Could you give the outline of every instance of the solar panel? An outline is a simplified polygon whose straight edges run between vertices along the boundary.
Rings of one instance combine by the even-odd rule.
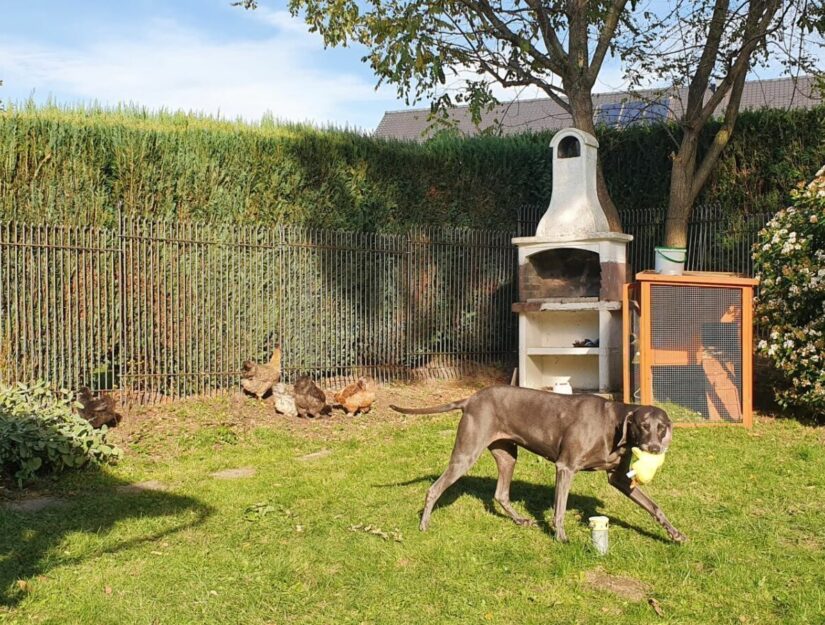
[[[666,98],[649,104],[644,113],[644,118],[646,121],[655,122],[664,121],[668,119],[669,115],[669,98]]]
[[[602,104],[597,107],[596,116],[596,123],[614,127],[612,126],[617,126],[621,115],[622,103],[616,104]]]
[[[656,102],[633,101],[621,103],[612,103],[599,105],[596,110],[595,123],[615,127],[625,127],[637,123],[653,123],[667,120],[669,116],[669,99],[665,98]]]
[[[627,126],[643,119],[644,113],[648,105],[644,102],[640,101],[631,101],[624,104],[619,121],[620,125]]]

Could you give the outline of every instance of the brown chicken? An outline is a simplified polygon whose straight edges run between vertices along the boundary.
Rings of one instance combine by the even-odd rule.
[[[358,413],[365,413],[369,411],[376,398],[376,395],[373,389],[372,381],[368,381],[364,378],[359,378],[357,382],[349,385],[334,396],[336,402],[345,408],[348,416],[353,416]]]
[[[280,345],[276,345],[270,361],[266,364],[259,364],[253,361],[248,360],[243,363],[243,367],[241,383],[242,388],[248,393],[256,396],[259,400],[270,391],[275,384],[279,382],[281,375],[281,361],[282,351]]]
[[[294,395],[297,412],[299,417],[309,417],[316,418],[328,411],[328,407],[325,393],[307,376],[301,376],[296,381],[294,385]]]
[[[115,411],[115,401],[109,394],[100,393],[96,398],[88,387],[82,387],[78,393],[77,400],[82,406],[78,411],[80,415],[84,418],[95,428],[99,428],[104,425],[115,426],[122,420],[122,416]]]

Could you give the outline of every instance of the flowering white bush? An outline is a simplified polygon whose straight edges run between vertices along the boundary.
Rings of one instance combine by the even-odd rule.
[[[809,185],[802,184],[792,192],[793,205],[778,212],[762,231],[754,248],[755,275],[760,279],[760,294],[757,300],[757,317],[761,326],[769,328],[769,338],[759,342],[758,351],[771,359],[789,381],[788,387],[775,389],[777,398],[781,406],[801,408],[811,412],[820,420],[825,419],[825,166]]]

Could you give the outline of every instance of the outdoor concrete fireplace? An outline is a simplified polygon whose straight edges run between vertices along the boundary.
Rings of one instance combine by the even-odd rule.
[[[575,390],[608,393],[618,392],[622,384],[622,289],[626,279],[626,245],[633,238],[629,235],[610,232],[608,222],[599,202],[596,187],[597,139],[588,133],[572,128],[557,132],[551,143],[553,158],[553,191],[549,208],[539,222],[535,236],[515,238],[513,242],[518,248],[519,276],[519,300],[512,308],[519,316],[519,386],[553,390],[570,386]]]

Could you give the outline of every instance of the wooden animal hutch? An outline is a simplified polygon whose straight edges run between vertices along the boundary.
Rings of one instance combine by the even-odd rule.
[[[646,271],[636,274],[636,282],[625,286],[624,307],[624,401],[630,403],[654,404],[663,407],[677,425],[752,424],[753,318],[753,291],[758,281],[735,273],[687,272],[680,276],[666,275]]]

